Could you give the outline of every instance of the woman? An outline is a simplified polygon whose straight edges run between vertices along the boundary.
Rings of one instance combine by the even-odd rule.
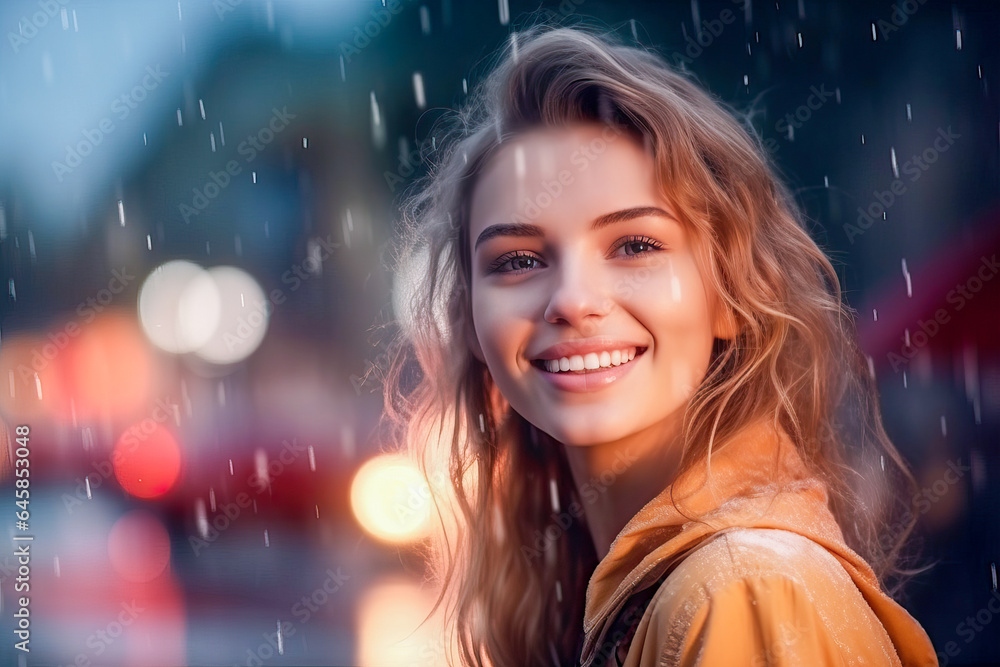
[[[536,27],[517,35],[438,144],[442,154],[406,201],[395,270],[413,278],[386,384],[387,438],[412,452],[430,481],[446,476],[450,483],[433,485],[441,529],[429,549],[463,664],[703,665],[938,664],[927,634],[887,592],[907,574],[898,561],[916,519],[898,485],[914,481],[882,428],[870,366],[860,351],[835,270],[804,229],[801,214],[755,138],[705,92],[653,54],[580,29]]]

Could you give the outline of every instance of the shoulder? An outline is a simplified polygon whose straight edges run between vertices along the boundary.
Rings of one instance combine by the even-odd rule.
[[[858,664],[898,664],[896,653],[886,631],[841,563],[821,545],[797,533],[776,529],[742,528],[721,532],[686,557],[661,584],[648,609],[651,648],[657,653],[657,662],[698,665],[853,664],[846,656],[863,656]]]
[[[819,583],[855,587],[849,575],[837,559],[820,544],[804,536],[787,530],[755,528],[735,528],[718,533],[700,546],[683,560],[668,579],[674,587],[697,580],[706,595],[715,593],[737,581],[752,577],[774,576],[813,586]]]

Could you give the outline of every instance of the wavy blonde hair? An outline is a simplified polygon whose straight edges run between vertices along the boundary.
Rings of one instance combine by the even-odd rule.
[[[682,430],[682,471],[694,465],[752,421],[769,415],[789,433],[807,463],[828,485],[831,506],[849,546],[869,562],[888,591],[888,580],[902,582],[901,551],[915,524],[915,514],[901,487],[915,488],[913,477],[883,429],[871,364],[859,348],[851,309],[842,303],[839,281],[831,262],[806,231],[804,217],[750,125],[651,50],[623,45],[615,36],[588,29],[536,25],[512,36],[489,75],[474,88],[466,106],[442,119],[427,173],[403,197],[401,230],[393,247],[393,271],[409,277],[410,299],[400,304],[399,325],[384,378],[383,437],[390,445],[411,453],[431,482],[440,530],[426,543],[432,571],[442,586],[439,600],[463,664],[519,665],[572,662],[582,628],[585,589],[598,560],[586,524],[575,520],[539,551],[530,550],[554,523],[549,481],[554,479],[561,508],[580,501],[561,446],[513,411],[463,337],[471,326],[469,234],[470,199],[478,175],[500,146],[527,129],[590,121],[616,126],[647,142],[664,196],[708,253],[711,282],[739,326],[736,340],[716,340],[709,372],[688,403]],[[880,540],[880,529],[888,522],[895,529]]]

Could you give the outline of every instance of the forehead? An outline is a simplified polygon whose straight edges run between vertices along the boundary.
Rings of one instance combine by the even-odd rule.
[[[484,165],[473,190],[470,209],[470,232],[472,237],[491,223],[510,222],[512,216],[537,218],[532,222],[540,223],[549,218],[564,215],[595,215],[622,208],[644,204],[662,204],[663,200],[656,187],[653,158],[637,140],[625,132],[597,123],[579,123],[565,126],[537,128],[521,133],[500,147]]]

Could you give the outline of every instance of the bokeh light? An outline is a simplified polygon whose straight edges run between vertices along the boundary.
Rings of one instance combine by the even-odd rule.
[[[258,348],[267,331],[269,305],[261,288],[255,279],[243,270],[233,267],[221,266],[210,269],[208,273],[219,296],[219,307],[216,327],[212,333],[194,352],[201,358],[218,365],[238,362],[246,358]]]
[[[157,346],[165,351],[179,354],[193,351],[208,341],[216,329],[219,321],[220,297],[215,282],[206,270],[195,264],[181,259],[165,263],[156,269],[147,277],[140,290],[138,302],[140,322],[147,337]]]
[[[447,647],[439,615],[433,615],[424,623],[435,601],[435,591],[409,580],[394,577],[379,581],[366,591],[360,603],[358,617],[358,643],[357,664],[366,667],[427,667],[446,664]]]
[[[350,496],[352,509],[359,524],[375,538],[392,543],[408,543],[422,538],[429,532],[432,503],[430,489],[419,470],[403,456],[385,454],[374,457],[361,466],[353,478]]]
[[[153,374],[153,361],[133,317],[117,313],[108,313],[83,326],[80,334],[69,347],[67,389],[74,402],[77,416],[122,416],[138,411],[149,398]],[[72,409],[65,405],[62,409],[64,417],[71,416]]]
[[[139,298],[139,317],[146,335],[159,348],[175,354],[193,353],[205,361],[219,365],[236,363],[248,357],[258,348],[266,333],[271,305],[257,281],[245,271],[232,266],[220,266],[207,270],[191,262],[176,260],[163,264],[150,274],[141,288]]]
[[[145,510],[134,510],[120,517],[111,528],[108,538],[108,552],[111,563],[117,573],[127,581],[139,583],[149,582],[159,576],[166,568],[170,560],[170,543],[168,534],[158,518]]]
[[[179,476],[181,465],[181,454],[177,443],[172,433],[163,425],[148,419],[131,426],[120,436],[115,446],[113,458],[115,475],[123,489],[131,495],[142,498],[154,498],[165,494],[171,489]]]

